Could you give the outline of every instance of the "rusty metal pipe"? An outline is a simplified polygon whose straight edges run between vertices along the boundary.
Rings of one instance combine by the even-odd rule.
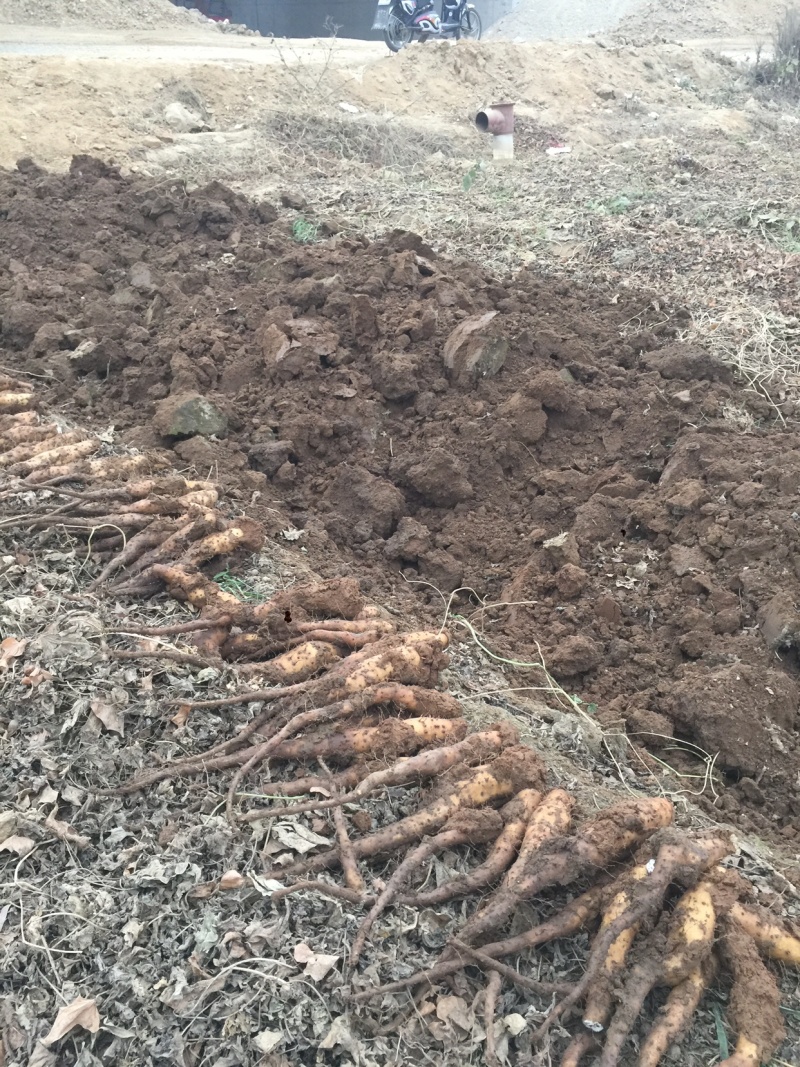
[[[493,137],[493,156],[496,161],[513,159],[514,153],[513,133],[514,129],[514,105],[511,101],[492,105],[477,113],[475,121],[477,128],[483,132],[490,133]]]

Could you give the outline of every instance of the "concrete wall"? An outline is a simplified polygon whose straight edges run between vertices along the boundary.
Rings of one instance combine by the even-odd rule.
[[[371,30],[376,4],[375,0],[226,0],[233,22],[244,24],[265,34],[286,37],[322,37],[331,35],[327,22],[339,27],[337,35],[344,38],[375,39],[380,35],[374,35]],[[509,12],[516,4],[516,0],[474,0],[486,27]]]

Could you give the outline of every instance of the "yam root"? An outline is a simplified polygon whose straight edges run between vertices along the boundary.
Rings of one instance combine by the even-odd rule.
[[[557,789],[548,793],[530,817],[517,860],[508,871],[501,885],[484,907],[473,916],[459,933],[460,939],[469,944],[474,943],[484,934],[500,930],[522,901],[544,887],[549,876],[536,866],[537,854],[545,843],[554,839],[562,841],[570,825],[574,803],[573,798],[563,790]]]
[[[697,1008],[716,971],[715,957],[711,955],[705,961],[671,989],[665,1004],[661,1009],[657,1019],[641,1045],[637,1067],[657,1067],[668,1050],[688,1029]]]
[[[420,908],[434,906],[461,896],[465,896],[478,891],[487,885],[499,879],[508,868],[517,854],[534,811],[541,803],[543,794],[533,789],[524,789],[502,809],[501,814],[504,824],[485,861],[466,875],[453,879],[436,889],[400,897],[399,902],[413,905]]]
[[[512,746],[489,764],[479,767],[466,778],[432,801],[427,807],[367,837],[354,841],[355,855],[361,858],[397,850],[437,829],[460,810],[481,807],[491,801],[512,795],[524,788],[541,786],[544,776],[544,767],[539,757],[528,746]],[[309,859],[301,860],[271,872],[269,876],[281,880],[290,875],[322,871],[338,864],[338,851],[332,850]]]
[[[583,1013],[583,1025],[593,1032],[602,1032],[612,1013],[614,985],[624,970],[628,954],[639,928],[638,922],[625,929],[610,946],[601,966],[596,982],[588,992]],[[626,883],[614,896],[604,911],[599,933],[604,934],[610,924],[630,908],[635,884],[648,876],[647,865],[639,865],[631,871]]]
[[[383,788],[419,781],[440,775],[452,767],[462,763],[466,764],[491,756],[507,745],[517,744],[518,737],[513,728],[504,723],[485,731],[469,736],[457,744],[421,753],[416,756],[404,758],[391,766],[370,772],[365,767],[356,787],[339,797],[305,802],[273,809],[255,809],[240,818],[251,821],[272,817],[297,814],[325,809],[339,805],[353,803]],[[302,795],[323,784],[317,779],[307,779],[272,787],[274,792],[287,793],[291,787],[291,795]],[[417,690],[430,697],[446,697],[435,691]],[[411,687],[398,687],[401,691]],[[442,709],[437,707],[435,712],[440,713]],[[350,773],[358,773],[355,767]]]
[[[780,992],[776,980],[761,959],[753,939],[742,932],[734,922],[726,924],[725,936],[720,941],[721,954],[733,977],[733,984],[730,997],[729,1020],[738,1037],[734,1054],[721,1063],[719,1067],[756,1067],[768,1063],[786,1036],[786,1031],[780,1007]]]
[[[397,867],[360,926],[354,939],[349,960],[351,966],[355,966],[362,953],[368,936],[376,920],[392,902],[402,886],[421,865],[437,852],[467,844],[478,845],[497,837],[502,827],[502,821],[498,813],[490,810],[457,811],[439,833],[424,841],[410,852]]]
[[[702,976],[702,967],[711,954],[716,918],[711,894],[708,885],[701,882],[683,895],[671,916],[664,916],[641,950],[641,961],[632,969],[630,977],[625,983],[619,1007],[608,1030],[606,1042],[600,1060],[600,1067],[616,1067],[626,1040],[640,1012],[646,997],[657,983],[675,988],[696,972]]]
[[[800,938],[790,932],[760,909],[736,902],[730,910],[729,915],[738,928],[750,936],[765,955],[777,961],[800,966]]]
[[[309,737],[285,742],[273,750],[273,758],[306,761],[316,757],[352,758],[357,755],[370,753],[389,756],[399,753],[408,753],[422,747],[444,745],[462,740],[467,732],[467,723],[463,720],[426,718],[388,719],[379,726],[339,731],[324,738]]]
[[[605,886],[597,884],[574,900],[552,918],[520,935],[482,946],[480,953],[493,959],[517,954],[559,938],[572,936],[590,923],[598,914],[602,905]],[[400,980],[353,994],[352,999],[357,1002],[385,994],[393,994],[412,987],[428,984],[433,985],[468,966],[472,957],[466,953],[463,958],[453,958]],[[454,940],[454,947],[458,953],[458,944]]]

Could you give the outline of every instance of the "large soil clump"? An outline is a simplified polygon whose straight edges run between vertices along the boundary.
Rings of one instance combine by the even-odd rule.
[[[213,185],[188,193],[185,187],[130,182],[96,160],[79,156],[66,176],[52,176],[27,163],[0,178],[0,310],[4,367],[35,375],[59,409],[123,429],[130,444],[172,446],[184,465],[237,482],[253,494],[253,510],[273,504],[289,514],[312,564],[329,575],[353,563],[375,588],[421,577],[446,593],[464,584],[489,603],[507,605],[481,616],[487,640],[524,661],[543,657],[565,690],[595,704],[602,726],[626,729],[636,752],[643,746],[691,774],[703,766],[672,750],[675,737],[714,757],[723,810],[794,838],[798,831],[796,712],[800,698],[800,545],[796,500],[800,479],[800,441],[794,430],[775,428],[767,401],[741,391],[725,366],[675,339],[684,320],[635,295],[579,287],[523,271],[511,278],[491,277],[474,264],[450,262],[412,234],[397,231],[372,244],[342,232],[342,222],[306,219]]]

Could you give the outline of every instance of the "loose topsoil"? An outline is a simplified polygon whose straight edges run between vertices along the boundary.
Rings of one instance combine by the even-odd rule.
[[[419,609],[442,612],[439,595],[405,580],[429,582],[444,594],[466,585],[453,601],[460,614],[474,613],[480,602],[505,605],[471,614],[484,643],[514,661],[544,661],[555,678],[604,728],[628,731],[630,764],[649,773],[654,752],[726,813],[752,830],[794,840],[800,828],[800,759],[796,729],[800,684],[800,438],[765,400],[735,383],[728,368],[678,340],[685,316],[641,294],[585,288],[525,271],[508,278],[491,277],[473,264],[452,262],[408,232],[395,232],[371,244],[333,219],[309,221],[290,193],[283,208],[248,201],[217,184],[189,193],[185,186],[130,181],[96,160],[77,156],[68,175],[53,176],[26,162],[0,176],[0,295],[2,369],[33,375],[51,405],[85,423],[114,424],[132,445],[172,447],[184,465],[217,474],[252,495],[248,513],[262,517],[278,537],[286,515],[300,534],[294,544],[323,576],[354,569],[375,598],[389,587],[417,597]],[[200,394],[215,406],[228,424],[218,437],[160,437],[183,399]],[[543,685],[541,673],[521,671],[519,685]]]

